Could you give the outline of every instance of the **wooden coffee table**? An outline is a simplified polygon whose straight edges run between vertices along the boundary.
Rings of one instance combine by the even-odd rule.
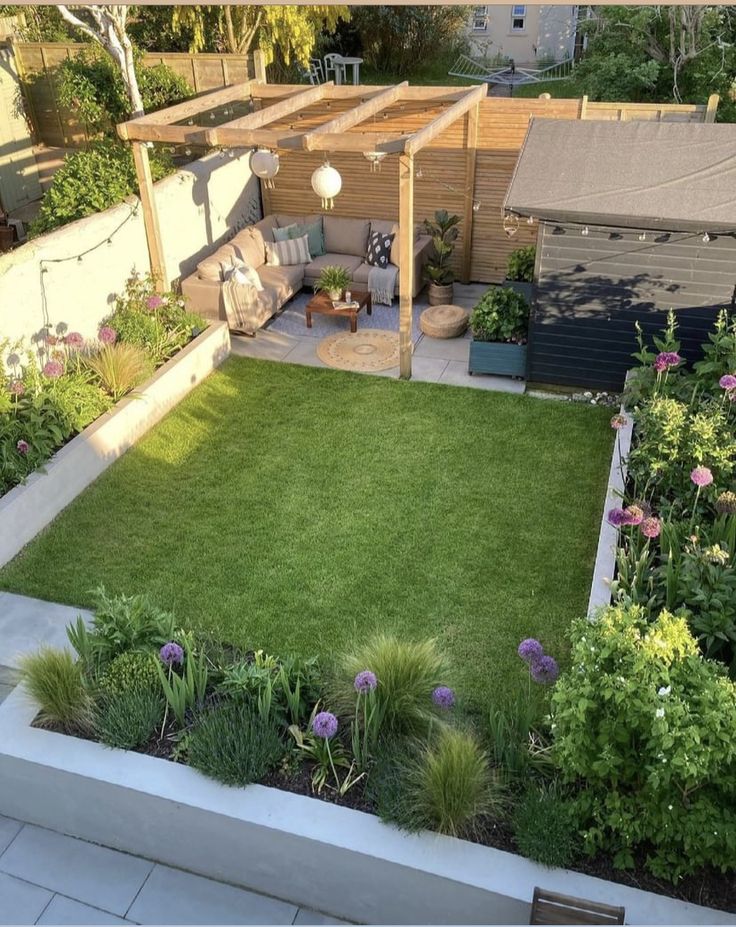
[[[305,311],[307,329],[312,327],[312,313],[349,317],[351,325],[350,331],[354,334],[357,330],[357,316],[361,309],[365,308],[368,315],[372,313],[371,293],[362,291],[352,291],[352,300],[358,305],[351,308],[334,308],[332,301],[326,293],[322,292],[317,293],[307,304]]]

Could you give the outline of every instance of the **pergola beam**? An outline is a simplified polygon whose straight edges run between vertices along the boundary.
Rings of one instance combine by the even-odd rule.
[[[335,136],[339,136],[347,130],[358,125],[391,105],[401,98],[402,91],[409,86],[407,80],[383,91],[376,93],[362,103],[337,116],[331,120],[304,134],[302,139],[303,147],[307,150],[329,150]]]
[[[455,103],[428,123],[425,127],[413,134],[407,143],[405,150],[407,154],[414,155],[429,144],[446,129],[476,105],[487,96],[486,84],[477,85],[467,92]]]

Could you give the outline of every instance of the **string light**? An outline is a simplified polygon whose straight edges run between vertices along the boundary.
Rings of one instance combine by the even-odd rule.
[[[705,232],[702,237],[702,241],[705,243],[709,243],[711,240],[711,236],[707,233],[709,232]]]
[[[643,232],[638,235],[638,240],[642,242],[643,242],[647,240],[646,232]]]
[[[581,231],[581,235],[584,236],[588,236],[590,231],[588,226],[586,225]]]

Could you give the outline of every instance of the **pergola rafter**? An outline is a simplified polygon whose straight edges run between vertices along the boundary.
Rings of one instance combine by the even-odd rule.
[[[412,286],[414,234],[414,157],[459,119],[465,118],[466,186],[470,193],[465,197],[466,207],[471,209],[479,106],[487,91],[485,83],[467,88],[413,87],[406,82],[391,86],[371,87],[327,84],[306,88],[302,85],[269,85],[253,80],[201,95],[189,101],[119,124],[118,134],[133,145],[152,270],[162,288],[166,287],[163,249],[145,143],[197,144],[207,147],[259,147],[309,152],[379,152],[399,154],[399,308],[400,376],[411,377],[412,335]],[[437,110],[415,131],[380,126],[383,121],[397,114],[395,108],[410,103]],[[196,125],[196,117],[235,102],[250,103],[254,110],[217,126]],[[328,115],[333,102],[340,112],[312,126],[315,106]],[[472,213],[467,215],[465,235],[469,242]],[[305,127],[300,131],[297,124],[304,118]]]

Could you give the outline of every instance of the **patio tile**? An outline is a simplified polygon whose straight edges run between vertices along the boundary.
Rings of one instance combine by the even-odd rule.
[[[412,360],[412,379],[417,381],[428,382],[438,382],[448,363],[447,359],[414,356]],[[399,378],[399,366],[382,371],[376,371],[375,375],[391,378]]]
[[[416,347],[414,353],[414,358],[423,357],[442,358],[449,361],[462,361],[467,366],[470,338],[461,337],[449,339],[437,339],[424,335]]]
[[[26,825],[0,859],[0,870],[115,914],[124,915],[152,868],[153,863],[123,853],[60,834],[32,825]]]
[[[22,823],[11,818],[0,815],[0,855],[2,855],[19,833],[23,826]]]
[[[65,630],[68,623],[75,621],[79,614],[89,618],[89,613],[79,608],[51,603],[11,593],[0,593],[0,665],[11,667],[15,666],[19,656],[37,649],[41,645],[48,645],[54,647],[67,647],[68,643]]]
[[[128,912],[127,917],[136,922],[154,924],[293,924],[297,910],[296,906],[185,872],[157,864]]]
[[[6,925],[13,924],[34,924],[42,913],[52,897],[52,892],[0,872],[0,924]]]
[[[126,924],[130,922],[102,910],[57,894],[52,899],[36,923],[43,925],[82,925],[103,925]]]
[[[502,377],[487,375],[469,375],[467,368],[467,362],[450,361],[438,382],[480,389],[491,390],[509,393],[523,394],[525,390],[525,382],[518,380],[514,380],[508,377]]]
[[[350,922],[341,920],[307,909],[300,908],[293,923],[296,925],[334,925],[349,924]]]
[[[317,347],[320,342],[316,339],[305,339],[301,340],[297,340],[293,348],[283,359],[287,363],[291,363],[325,368],[327,366],[321,361],[317,355]]]
[[[277,361],[281,360],[295,347],[296,339],[292,336],[266,330],[261,330],[252,338],[243,336],[231,335],[231,343],[232,353],[237,356],[252,357]]]

